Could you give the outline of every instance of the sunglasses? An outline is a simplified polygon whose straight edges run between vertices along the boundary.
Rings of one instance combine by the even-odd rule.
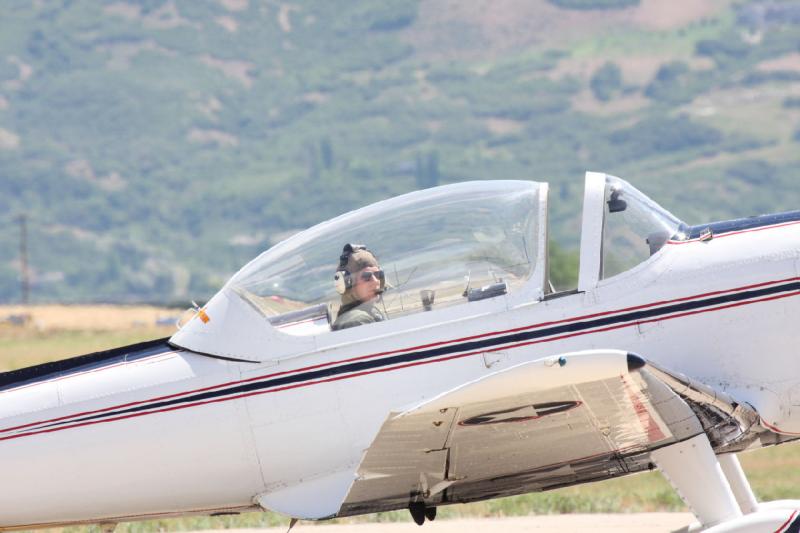
[[[382,282],[384,279],[384,273],[381,269],[376,271],[362,271],[359,276],[360,280],[365,282],[370,281],[373,277],[377,280]]]

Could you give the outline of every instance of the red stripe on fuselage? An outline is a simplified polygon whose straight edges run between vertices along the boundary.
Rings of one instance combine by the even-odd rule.
[[[785,528],[789,525],[797,514],[797,511],[794,511],[786,522],[783,523],[775,532],[775,533],[779,533],[783,532]]]
[[[768,423],[761,419],[760,424],[773,432],[785,435],[796,436],[800,435],[800,433],[796,432],[789,432],[781,429]]]

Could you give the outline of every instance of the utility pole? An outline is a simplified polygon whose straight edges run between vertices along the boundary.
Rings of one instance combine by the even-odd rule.
[[[22,303],[28,306],[30,293],[30,274],[28,260],[28,251],[27,218],[27,214],[21,214],[18,218],[20,229],[20,276]]]

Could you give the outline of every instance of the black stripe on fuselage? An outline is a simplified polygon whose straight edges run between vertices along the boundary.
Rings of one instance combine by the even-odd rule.
[[[714,235],[719,235],[734,232],[755,229],[757,228],[800,221],[800,211],[791,211],[782,213],[763,215],[699,225],[690,226],[685,232],[687,240],[695,239],[701,237],[706,231],[710,229]]]
[[[169,338],[164,338],[88,354],[11,371],[0,374],[0,392],[6,390],[66,376],[113,365],[122,362],[127,362],[175,350],[167,342]]]
[[[410,352],[392,356],[349,363],[338,366],[241,384],[227,388],[203,392],[146,404],[58,422],[40,427],[45,428],[128,415],[140,412],[174,407],[184,403],[188,404],[216,399],[226,396],[234,396],[262,391],[267,392],[271,389],[335,377],[341,375],[375,370],[382,367],[412,363],[465,352],[469,353],[508,344],[524,343],[561,335],[588,333],[595,329],[628,323],[632,325],[640,321],[729,304],[800,290],[800,281],[790,283],[739,292],[615,315],[596,318],[554,326],[425,350]]]

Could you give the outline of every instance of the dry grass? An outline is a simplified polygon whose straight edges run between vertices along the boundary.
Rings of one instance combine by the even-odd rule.
[[[180,317],[184,310],[180,309],[168,309],[150,306],[75,305],[73,306],[59,305],[0,306],[0,322],[12,315],[26,315],[30,317],[30,326],[39,331],[66,330],[77,331],[116,331],[147,328],[156,326],[157,321]]]
[[[175,331],[175,327],[150,327],[132,328],[128,330],[86,331],[66,330],[49,330],[41,331],[30,328],[22,328],[3,326],[0,330],[0,372],[16,369],[70,357],[114,348],[154,339],[168,337]]]
[[[150,306],[119,306],[101,305],[83,306],[37,305],[33,306],[0,306],[0,371],[5,371],[148,340],[170,336],[175,330],[174,321],[184,310],[159,308]],[[5,320],[11,316],[29,317],[23,325],[15,325]]]

